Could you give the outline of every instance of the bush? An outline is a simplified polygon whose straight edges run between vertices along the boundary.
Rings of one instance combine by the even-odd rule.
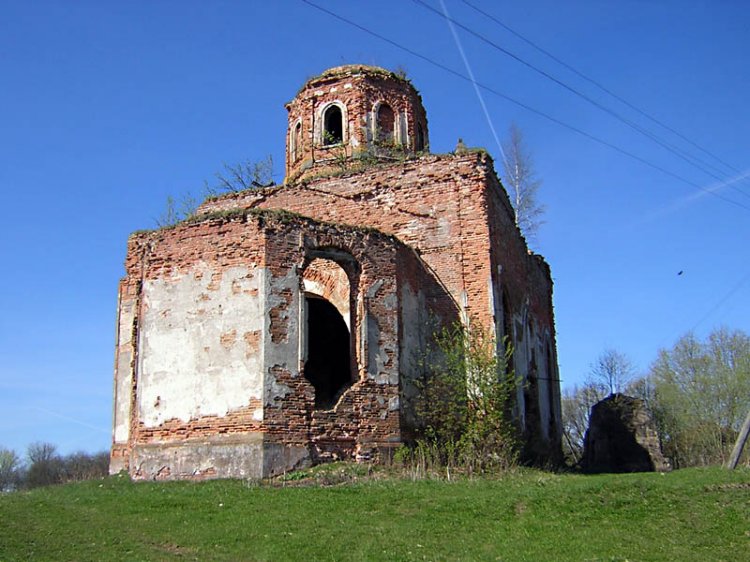
[[[421,422],[420,435],[408,453],[400,452],[399,457],[414,470],[425,472],[430,469],[445,469],[449,476],[451,469],[458,469],[470,474],[508,468],[517,463],[520,449],[519,433],[512,419],[511,413],[517,382],[515,375],[508,367],[512,349],[505,341],[503,346],[498,346],[494,338],[478,322],[473,322],[468,329],[459,324],[442,330],[435,337],[426,374],[418,383],[420,399],[417,404],[417,415]]]
[[[37,442],[30,445],[27,453],[29,464],[21,482],[22,487],[32,488],[70,482],[75,482],[100,478],[107,476],[109,467],[109,454],[105,452],[91,454],[79,451],[63,457],[56,453],[56,448],[53,444]]]
[[[74,482],[102,478],[108,475],[109,469],[109,453],[105,452],[101,452],[94,454],[90,454],[83,452],[77,452],[63,458],[63,480],[66,482]]]

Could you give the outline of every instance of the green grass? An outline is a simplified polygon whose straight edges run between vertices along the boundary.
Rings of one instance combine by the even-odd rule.
[[[676,471],[670,474],[595,475],[591,476],[522,471],[493,479],[446,481],[429,480],[415,481],[384,477],[375,478],[339,465],[315,471],[307,478],[319,482],[349,481],[334,486],[305,486],[299,475],[288,478],[284,486],[255,485],[240,481],[132,483],[124,476],[0,496],[0,560],[303,560],[519,560],[538,561],[591,560],[750,561],[750,471],[714,469]]]

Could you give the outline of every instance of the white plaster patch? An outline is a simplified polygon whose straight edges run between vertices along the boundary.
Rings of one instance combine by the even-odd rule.
[[[381,194],[378,201],[386,210],[390,210],[396,206],[396,197],[394,193],[390,191],[386,191]]]
[[[383,280],[379,279],[371,284],[369,288],[367,290],[367,297],[370,298],[374,298],[380,288],[383,284]]]
[[[285,301],[276,293],[288,289],[292,297],[284,315],[287,320],[287,336],[284,341],[274,343],[269,336],[264,347],[264,360],[265,364],[272,367],[268,368],[264,378],[266,404],[273,404],[275,398],[284,396],[290,393],[291,389],[286,385],[278,383],[274,374],[274,368],[288,369],[292,377],[299,377],[299,340],[300,336],[298,311],[300,306],[299,276],[293,267],[284,277],[275,277],[267,273],[264,276],[263,284],[267,298],[267,306],[269,310]],[[271,334],[271,320],[269,314],[264,319],[264,333]],[[274,291],[270,290],[272,284]]]
[[[420,368],[427,356],[428,348],[426,334],[430,331],[431,323],[423,292],[414,293],[407,282],[399,286],[400,304],[400,315],[399,319],[402,324],[403,328],[399,342],[400,349],[399,356],[399,371],[404,378],[405,392],[415,392],[412,381],[420,375]]]
[[[275,377],[269,377],[268,392],[268,404],[272,405],[277,398],[283,398],[287,395],[291,393],[291,389],[287,385],[280,383],[276,381]]]
[[[417,239],[424,234],[425,230],[425,223],[424,219],[415,218],[408,221],[400,230],[399,235],[403,238],[413,239]]]
[[[398,299],[395,293],[391,293],[385,296],[383,301],[384,305],[387,310],[395,310],[398,305]]]
[[[436,238],[433,245],[446,245],[450,243],[451,239],[451,223],[449,219],[444,216],[440,216],[437,220],[437,227]]]
[[[115,443],[126,443],[129,437],[131,405],[132,370],[131,362],[132,358],[132,337],[134,318],[134,304],[132,300],[125,301],[121,300],[117,339],[117,363],[115,369],[115,393],[113,439]]]
[[[262,386],[262,352],[248,353],[246,345],[222,345],[233,332],[240,334],[263,329],[264,321],[259,270],[248,267],[235,267],[221,270],[221,279],[212,281],[212,274],[218,272],[201,263],[190,272],[163,279],[145,281],[143,286],[144,310],[140,338],[140,358],[138,403],[139,419],[147,427],[154,427],[173,417],[185,421],[208,415],[224,416],[230,411],[247,406],[252,398],[260,399]]]
[[[392,397],[389,399],[388,410],[391,411],[398,411],[400,408],[400,400],[398,396],[394,396],[396,397]]]
[[[395,346],[391,344],[381,344],[374,355],[375,363],[375,374],[374,379],[377,384],[388,384],[397,385],[399,381],[399,376],[398,372],[393,365],[388,366],[390,351],[390,357],[395,357],[397,350]]]

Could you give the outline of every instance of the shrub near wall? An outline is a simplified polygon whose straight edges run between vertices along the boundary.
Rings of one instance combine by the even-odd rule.
[[[425,375],[418,383],[421,391],[417,411],[422,423],[421,434],[413,446],[398,453],[397,459],[422,472],[431,468],[459,469],[471,474],[510,468],[518,462],[521,441],[518,430],[511,418],[512,403],[517,384],[515,374],[507,369],[512,349],[506,343],[504,355],[498,354],[495,339],[477,322],[471,322],[469,329],[457,324],[436,334]]]

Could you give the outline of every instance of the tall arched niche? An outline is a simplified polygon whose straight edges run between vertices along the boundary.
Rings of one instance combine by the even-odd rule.
[[[349,275],[339,262],[343,261],[352,270],[353,258],[338,251],[321,250],[316,257],[309,258],[303,269],[301,283],[304,296],[301,322],[302,348],[302,373],[315,390],[315,408],[325,410],[333,408],[340,397],[357,379],[356,340],[352,327],[355,323],[352,312],[353,293]]]

